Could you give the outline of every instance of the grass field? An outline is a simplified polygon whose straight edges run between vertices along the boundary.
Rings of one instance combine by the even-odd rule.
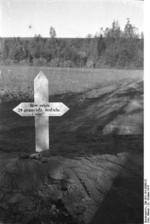
[[[109,84],[108,83],[112,84],[117,82],[121,82],[126,79],[127,80],[134,80],[132,79],[138,80],[143,78],[143,70],[128,70],[106,69],[88,69],[58,68],[38,67],[6,66],[1,66],[0,71],[0,89],[6,89],[6,87],[9,91],[13,91],[17,89],[27,93],[29,88],[33,89],[33,80],[39,71],[43,71],[49,80],[49,91],[50,95],[55,94],[69,92],[81,92],[87,89],[90,89],[96,86],[101,86],[103,87]]]

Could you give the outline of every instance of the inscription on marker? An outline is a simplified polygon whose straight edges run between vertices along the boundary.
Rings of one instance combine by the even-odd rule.
[[[49,149],[49,116],[61,116],[65,114],[69,109],[66,105],[61,102],[51,102],[53,103],[48,102],[48,94],[49,96],[48,89],[48,80],[45,75],[41,72],[35,77],[34,82],[34,101],[36,102],[25,102],[21,103],[16,107],[12,110],[21,116],[34,116],[35,118],[35,136],[36,152],[40,152]]]

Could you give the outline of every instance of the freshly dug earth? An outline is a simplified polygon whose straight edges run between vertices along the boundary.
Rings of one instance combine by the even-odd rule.
[[[128,80],[130,79],[117,82],[108,83],[104,86],[100,86],[77,93],[68,93],[52,96],[50,101],[63,102],[70,108],[69,112],[62,117],[58,118],[50,118],[50,152],[42,154],[38,159],[30,156],[34,151],[34,119],[21,117],[12,112],[13,107],[17,106],[18,102],[34,100],[31,92],[23,93],[18,91],[10,92],[6,89],[0,92],[1,99],[0,110],[0,183],[0,217],[2,223],[27,224],[35,223],[44,224],[68,224],[77,223],[107,224],[142,223],[143,217],[143,140],[143,85],[142,80]]]
[[[82,157],[71,159],[63,157],[57,156],[50,157],[50,158],[42,156],[40,160],[31,159],[27,157],[21,158],[14,157],[8,159],[6,155],[1,155],[0,168],[0,187],[1,191],[0,200],[0,214],[1,220],[5,223],[63,223],[104,223],[107,218],[109,223],[139,223],[142,219],[141,211],[142,207],[142,201],[140,196],[142,193],[142,173],[140,169],[142,165],[138,157],[133,159],[133,155],[124,152],[113,155],[108,154],[102,155],[95,155],[87,157]]]

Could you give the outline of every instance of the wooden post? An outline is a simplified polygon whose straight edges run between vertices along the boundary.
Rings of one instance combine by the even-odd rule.
[[[35,115],[35,136],[36,152],[40,152],[44,150],[48,150],[49,148],[49,117],[47,116],[42,116],[42,114],[38,115]],[[36,77],[34,80],[34,100],[35,104],[43,104],[48,102],[49,100],[48,80],[45,75],[41,72],[36,76]]]

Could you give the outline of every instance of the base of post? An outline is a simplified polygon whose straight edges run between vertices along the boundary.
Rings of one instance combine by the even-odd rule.
[[[48,160],[50,156],[50,151],[48,150],[44,150],[46,151],[31,153],[33,154],[26,153],[20,154],[19,157],[21,159],[31,159],[38,160],[44,162]]]
[[[34,154],[30,154],[29,158],[32,159],[39,160],[43,162],[49,161],[48,160],[50,156],[50,151],[49,150],[45,150],[45,151],[33,153]]]
[[[41,159],[41,153],[39,152],[31,154],[29,156],[30,159],[34,159],[39,160]]]

